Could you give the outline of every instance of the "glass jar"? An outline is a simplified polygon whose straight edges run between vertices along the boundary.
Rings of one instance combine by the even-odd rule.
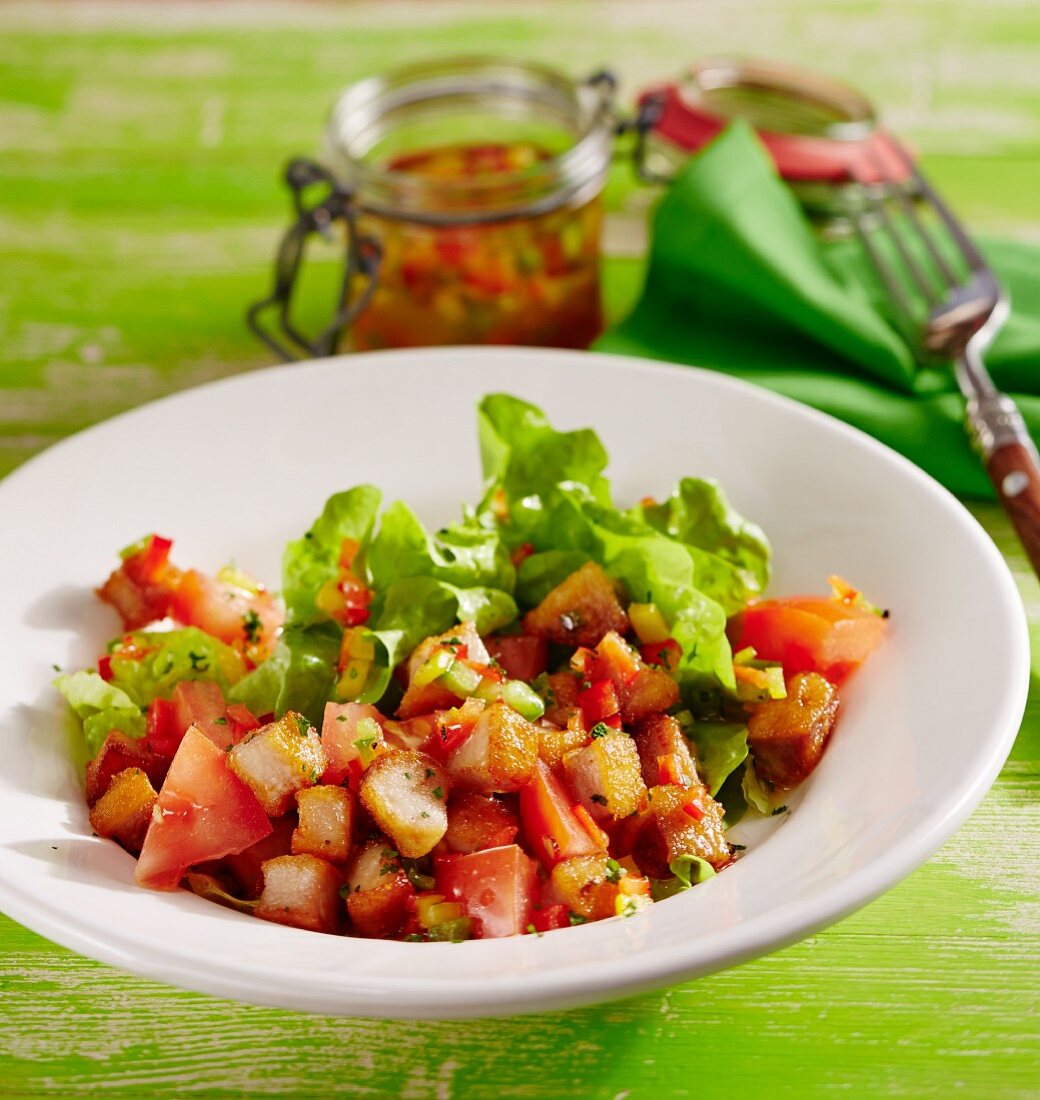
[[[521,344],[587,348],[602,328],[599,281],[602,200],[616,129],[612,110],[613,82],[605,73],[580,83],[537,64],[487,59],[451,59],[413,65],[354,84],[336,102],[327,127],[324,165],[296,161],[288,171],[300,217],[283,244],[280,266],[282,332],[306,354],[327,354],[336,350],[453,344]],[[336,318],[317,339],[306,338],[289,323],[289,300],[307,233],[326,232],[339,219],[346,229],[347,268]],[[323,181],[330,190],[323,202],[308,207],[302,198],[307,186]],[[254,324],[265,340],[287,358],[294,353]]]

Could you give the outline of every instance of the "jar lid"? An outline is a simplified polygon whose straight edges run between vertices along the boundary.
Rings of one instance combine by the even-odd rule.
[[[861,93],[837,80],[784,63],[750,59],[712,58],[695,63],[679,81],[645,91],[640,98],[641,104],[655,97],[660,111],[653,132],[685,150],[694,151],[708,143],[733,119],[744,118],[754,126],[782,177],[792,183],[847,183],[851,178],[861,183],[904,182],[909,174],[905,161],[894,151],[892,139],[878,127],[873,106]]]

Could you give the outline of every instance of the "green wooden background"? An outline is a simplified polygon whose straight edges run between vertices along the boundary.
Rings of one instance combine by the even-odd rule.
[[[338,87],[356,77],[429,53],[495,51],[550,60],[577,74],[608,63],[622,76],[627,94],[705,53],[741,51],[813,63],[858,84],[881,103],[890,122],[917,142],[933,175],[974,226],[1040,242],[1040,10],[1035,0],[776,0],[666,0],[465,4],[430,0],[345,4],[0,4],[0,475],[71,431],[161,394],[270,361],[242,329],[242,305],[266,286],[268,260],[286,208],[276,177],[286,155],[315,149],[324,113]],[[784,952],[705,980],[608,1006],[528,1018],[441,1024],[320,1019],[178,992],[81,959],[0,917],[0,1096],[350,1095],[425,1100],[470,1097],[879,1097],[1040,1098],[1040,691],[1035,683],[1025,724],[1006,768],[974,817],[927,865],[866,910]],[[649,193],[613,183],[607,246],[615,256],[638,256]],[[987,506],[974,509],[1013,565],[1035,634],[1040,622],[1040,592],[1001,514]],[[611,307],[616,316],[632,292],[635,260],[611,265]]]

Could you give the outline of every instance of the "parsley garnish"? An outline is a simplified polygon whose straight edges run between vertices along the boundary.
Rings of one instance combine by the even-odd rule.
[[[205,654],[199,654],[193,651],[189,651],[188,656],[191,663],[192,671],[199,672],[207,671],[209,667],[209,662]]]
[[[432,792],[435,798],[443,800],[444,794],[442,787],[438,786]]]
[[[259,641],[262,629],[262,624],[259,616],[255,610],[251,609],[243,615],[244,630],[246,638],[249,643],[255,643]]]
[[[608,804],[608,800],[603,794],[595,793],[590,796],[593,802],[599,805],[605,806]]]
[[[624,874],[624,871],[616,860],[612,859],[608,859],[606,863],[606,869],[605,873],[607,881],[614,884],[619,883]]]
[[[610,728],[603,722],[597,722],[590,731],[590,735],[594,740],[608,735]]]
[[[570,925],[575,926],[584,924],[588,922],[588,918],[580,914],[570,911],[568,914],[568,918]]]
[[[771,816],[776,816],[788,812],[788,807],[784,804],[773,809]]]
[[[434,777],[436,773],[435,770],[429,767],[425,767],[425,778],[428,779]]]
[[[227,717],[221,717],[214,720],[214,724],[220,726],[227,726]]]
[[[310,731],[311,727],[310,721],[301,715],[295,715],[294,718],[299,735],[304,736]]]

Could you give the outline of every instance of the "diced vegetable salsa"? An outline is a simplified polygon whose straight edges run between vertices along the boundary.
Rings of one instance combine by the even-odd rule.
[[[540,214],[481,224],[427,225],[368,214],[362,220],[384,251],[377,285],[371,301],[352,326],[352,340],[357,349],[459,344],[513,344],[584,348],[590,345],[602,328],[598,273],[602,207],[597,196],[576,206],[568,205]],[[426,180],[459,183],[478,178],[484,183],[501,175],[503,202],[513,194],[525,171],[548,159],[549,154],[528,141],[505,144],[452,144],[399,156],[385,166],[389,171]],[[474,201],[464,186],[438,200],[448,209]],[[478,202],[485,206],[496,192],[483,187]]]
[[[157,891],[183,887],[247,916],[317,932],[432,943],[539,933],[636,913],[724,870],[741,856],[726,830],[741,813],[770,814],[815,770],[838,721],[841,686],[884,637],[888,618],[846,582],[833,576],[830,596],[766,598],[771,548],[760,529],[736,513],[716,482],[684,477],[666,499],[623,509],[612,504],[603,447],[593,431],[557,432],[535,406],[502,394],[485,397],[477,411],[486,493],[461,519],[431,534],[401,501],[382,509],[380,491],[364,485],[333,495],[309,530],[285,548],[280,599],[237,567],[210,574],[172,564],[172,540],[151,533],[128,549],[97,595],[121,616],[122,630],[91,669],[60,676],[56,684],[82,722],[87,749],[86,791],[92,829],[138,857],[136,882]]]

